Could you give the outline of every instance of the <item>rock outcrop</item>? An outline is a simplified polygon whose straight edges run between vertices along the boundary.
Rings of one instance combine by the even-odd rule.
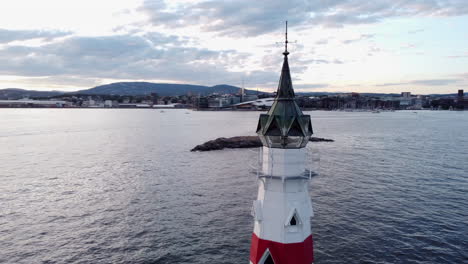
[[[223,137],[212,140],[200,145],[198,145],[190,151],[203,151],[220,150],[226,148],[248,148],[261,147],[262,144],[258,136],[236,136],[238,137],[225,138]],[[334,140],[330,139],[311,137],[310,140],[312,142],[334,142]]]

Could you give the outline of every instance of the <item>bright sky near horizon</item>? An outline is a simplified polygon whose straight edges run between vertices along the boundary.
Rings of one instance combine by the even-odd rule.
[[[295,0],[228,0],[224,1],[186,0],[119,0],[107,1],[85,0],[76,1],[50,0],[2,0],[0,11],[0,88],[15,88],[71,91],[119,81],[141,81],[183,83],[206,85],[225,84],[241,86],[243,81],[246,88],[274,91],[279,77],[282,60],[283,45],[275,43],[284,41],[284,21],[289,20],[289,39],[297,42],[290,45],[290,63],[294,86],[296,91],[341,91],[397,93],[407,90],[417,94],[442,93],[454,93],[459,89],[468,90],[468,6],[467,0],[317,0],[313,1]]]

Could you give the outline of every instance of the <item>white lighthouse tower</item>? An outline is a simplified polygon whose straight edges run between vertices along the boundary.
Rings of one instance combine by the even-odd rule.
[[[268,113],[260,115],[257,132],[263,143],[262,156],[263,156],[262,171],[260,175],[257,200],[253,202],[254,228],[251,245],[250,264],[313,264],[313,243],[311,231],[310,218],[314,215],[308,191],[309,176],[306,172],[306,153],[304,148],[313,132],[309,115],[304,115],[295,101],[288,62],[287,39],[287,21],[286,24],[286,36],[283,66],[275,101]]]

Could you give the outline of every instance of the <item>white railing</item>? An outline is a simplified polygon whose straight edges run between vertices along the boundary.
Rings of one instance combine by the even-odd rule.
[[[260,147],[255,150],[248,150],[257,155],[257,161],[253,160],[247,165],[252,169],[251,173],[256,175],[256,179],[267,178],[280,179],[285,180],[300,179],[310,179],[315,176],[319,176],[320,166],[320,153],[317,148],[313,150],[310,148],[306,148],[306,163],[308,166],[302,175],[284,177],[280,176],[274,176],[263,173],[262,168],[263,149],[264,148]],[[274,163],[273,156],[270,156],[271,160],[270,166],[272,166],[269,171],[273,171],[273,167]],[[314,168],[315,170],[311,169]]]

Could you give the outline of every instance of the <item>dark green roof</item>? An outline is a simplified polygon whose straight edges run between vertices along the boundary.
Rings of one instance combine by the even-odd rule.
[[[291,77],[289,68],[288,59],[287,55],[285,55],[280,79],[277,91],[277,98],[294,98],[295,94],[292,85]]]
[[[305,146],[313,132],[309,115],[304,115],[295,100],[295,96],[292,84],[288,61],[288,52],[285,52],[281,75],[275,100],[271,108],[267,114],[260,115],[257,131],[264,145],[277,148],[299,148]],[[287,140],[287,137],[291,139],[295,138],[298,140]]]

